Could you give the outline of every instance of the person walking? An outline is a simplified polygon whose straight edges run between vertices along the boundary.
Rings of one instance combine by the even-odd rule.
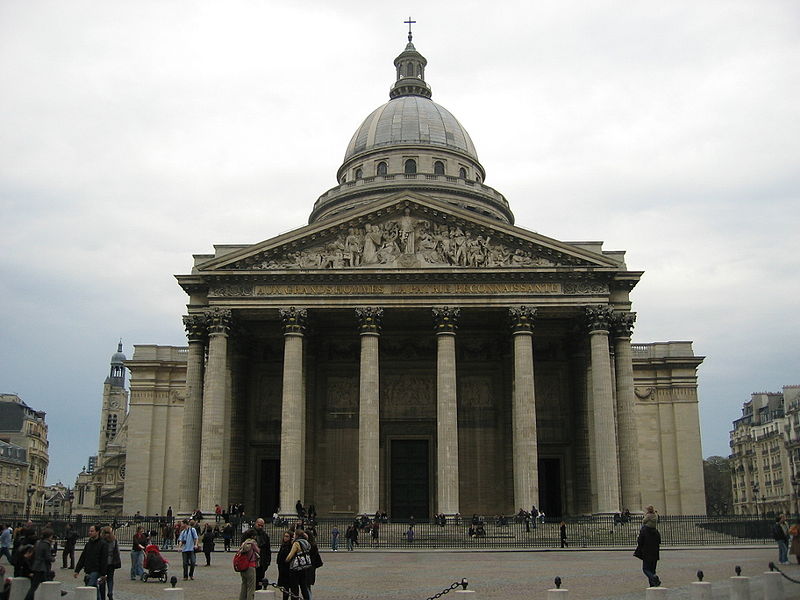
[[[244,540],[237,553],[248,557],[248,568],[243,571],[240,571],[241,581],[239,600],[253,600],[256,586],[256,573],[259,562],[259,558],[258,545],[255,539],[256,533],[254,529],[249,529],[243,534]]]
[[[786,523],[786,518],[784,514],[780,514],[776,519],[772,529],[773,539],[777,542],[779,563],[783,565],[789,564],[788,557],[788,550],[789,536],[788,527]]]
[[[114,582],[114,572],[121,567],[121,558],[118,544],[113,530],[110,526],[106,526],[101,529],[102,550],[101,548],[101,575],[98,588],[101,598],[107,598],[107,600],[113,600]]]
[[[202,536],[202,548],[206,561],[206,566],[211,566],[211,554],[214,550],[215,540],[215,535],[210,523],[207,523]]]
[[[637,541],[637,546],[634,552],[634,556],[642,560],[642,570],[647,578],[650,587],[658,587],[662,584],[656,573],[657,563],[660,558],[659,551],[661,539],[660,534],[657,528],[653,526],[642,526]]]
[[[261,589],[263,581],[265,577],[268,568],[271,563],[271,554],[270,539],[265,527],[265,520],[262,518],[257,518],[255,524],[255,540],[258,546],[259,558],[259,562],[256,573],[256,583],[257,589]]]
[[[71,524],[67,524],[66,527],[64,537],[64,546],[62,552],[62,568],[65,569],[69,568],[70,570],[74,569],[75,563],[75,549],[78,537],[77,533],[74,529]],[[69,562],[69,566],[67,566],[67,562]]]
[[[142,526],[137,526],[135,533],[132,539],[132,543],[130,557],[131,560],[130,575],[131,580],[141,579],[144,572],[143,565],[144,551],[149,542]]]
[[[84,582],[86,586],[94,587],[98,587],[98,581],[101,576],[103,543],[99,535],[99,529],[94,525],[90,525],[88,531],[89,538],[87,541],[75,567],[73,577],[76,578],[82,569],[85,573]],[[103,600],[98,589],[97,596],[98,600]]]
[[[222,534],[225,553],[231,551],[231,542],[233,535],[233,531],[234,531],[232,523],[226,522],[222,530]]]
[[[13,565],[11,552],[13,535],[13,528],[9,525],[3,525],[0,534],[0,557],[5,556],[9,563]]]
[[[301,529],[296,529],[293,543],[290,551],[285,560],[286,563],[290,565],[289,573],[290,585],[290,589],[294,589],[299,587],[301,594],[304,600],[311,600],[311,595],[307,575],[309,570],[295,570],[291,569],[291,561],[297,554],[302,553],[309,554],[311,549],[310,543],[308,541],[305,532]]]
[[[34,547],[31,569],[32,574],[30,587],[26,596],[25,600],[33,600],[35,592],[41,583],[47,580],[50,572],[52,563],[54,559],[52,552],[53,531],[47,527],[41,533],[41,537],[36,543]]]
[[[331,532],[331,547],[332,551],[337,552],[338,550],[338,545],[340,533],[338,526],[334,525]]]
[[[178,545],[181,551],[183,571],[183,580],[193,580],[194,571],[196,564],[196,550],[198,543],[198,534],[194,527],[191,527],[187,518],[182,521],[182,529],[178,539]]]
[[[797,522],[791,526],[789,530],[789,534],[791,537],[790,548],[789,553],[795,556],[799,565],[800,563],[800,523]]]
[[[560,540],[561,548],[564,548],[568,546],[567,539],[566,528],[566,524],[563,520],[560,524]]]
[[[292,537],[289,531],[285,531],[282,535],[281,543],[276,558],[276,564],[278,572],[277,585],[284,590],[289,590],[283,592],[282,600],[289,600],[290,596],[289,592],[299,597],[299,587],[292,588],[293,581],[291,577],[289,565],[286,559],[290,552],[292,547]]]

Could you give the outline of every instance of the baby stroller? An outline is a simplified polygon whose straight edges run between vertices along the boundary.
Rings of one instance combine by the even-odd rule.
[[[146,570],[142,576],[142,581],[146,582],[149,578],[163,583],[167,583],[168,562],[160,553],[159,547],[154,544],[148,544],[145,549],[145,555],[143,565]]]

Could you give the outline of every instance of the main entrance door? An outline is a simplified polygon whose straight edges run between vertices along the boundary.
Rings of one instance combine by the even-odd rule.
[[[271,516],[278,506],[279,502],[280,479],[279,460],[275,459],[261,459],[261,466],[259,514],[266,516]],[[294,507],[280,507],[282,511],[291,511]]]
[[[429,445],[428,440],[391,440],[391,464],[390,468],[391,484],[390,495],[391,499],[390,516],[394,519],[407,519],[412,516],[416,519],[429,519]]]
[[[544,512],[547,517],[558,518],[562,517],[561,476],[561,470],[560,459],[556,458],[541,458],[538,463],[539,467],[539,494],[540,504],[539,509]]]

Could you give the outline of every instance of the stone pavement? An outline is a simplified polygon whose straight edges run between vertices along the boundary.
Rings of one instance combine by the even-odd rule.
[[[390,600],[425,600],[461,578],[468,578],[470,589],[476,590],[470,600],[497,600],[545,598],[545,591],[553,586],[554,576],[560,576],[569,592],[569,600],[624,600],[645,599],[646,579],[641,571],[641,562],[632,556],[632,549],[621,550],[477,551],[374,551],[364,548],[351,553],[323,551],[324,566],[317,571],[317,583],[313,589],[315,599],[357,600],[378,598]],[[672,588],[670,600],[689,599],[689,584],[696,579],[696,570],[703,569],[706,581],[713,582],[714,598],[728,598],[728,578],[734,575],[734,566],[741,565],[744,575],[753,577],[753,600],[761,598],[760,576],[770,561],[777,559],[777,550],[770,546],[761,547],[662,549],[658,573],[665,587]],[[197,566],[194,581],[182,582],[180,555],[174,552],[165,552],[170,564],[170,576],[176,575],[186,591],[186,600],[218,600],[238,598],[240,578],[231,567],[232,554],[220,552],[213,553],[211,567]],[[163,583],[131,581],[129,577],[129,552],[123,550],[123,568],[116,572],[114,600],[164,598]],[[68,589],[73,589],[83,578],[74,579],[69,571],[57,569],[56,574]],[[784,580],[787,598],[800,598],[800,585]],[[800,580],[800,565],[792,564],[783,570]],[[276,568],[273,563],[266,574],[272,581],[276,576]],[[205,558],[199,553],[198,564],[205,564]]]

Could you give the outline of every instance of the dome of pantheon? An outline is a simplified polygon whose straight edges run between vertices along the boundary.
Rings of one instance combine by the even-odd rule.
[[[513,225],[514,218],[506,200],[499,192],[484,184],[486,173],[478,158],[475,147],[467,131],[449,110],[431,100],[432,92],[424,77],[427,61],[415,48],[410,39],[402,53],[394,60],[396,79],[390,90],[390,101],[371,112],[354,133],[346,150],[344,160],[337,173],[338,186],[329,190],[318,199],[309,219],[310,223],[326,219],[404,189],[426,193],[466,209]]]

